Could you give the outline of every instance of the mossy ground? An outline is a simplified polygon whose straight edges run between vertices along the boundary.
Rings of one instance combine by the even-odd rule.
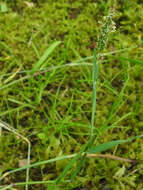
[[[91,117],[92,79],[92,70],[91,66],[67,67],[52,71],[12,85],[4,89],[0,89],[0,105],[1,109],[0,114],[2,120],[8,123],[29,139],[32,145],[31,154],[31,163],[73,153],[80,151],[82,145],[86,143],[89,137]],[[44,67],[60,66],[88,56],[93,55],[93,50],[95,46],[100,29],[100,25],[97,21],[101,21],[103,16],[107,15],[108,10],[112,4],[112,1],[105,1],[79,0],[75,1],[61,0],[33,1],[32,8],[27,5],[24,1],[17,0],[13,1],[7,1],[8,12],[0,12],[0,60],[1,88],[4,84],[4,81],[8,78],[5,74],[17,71],[18,67],[21,70],[30,70],[45,51],[54,41],[61,41],[61,43],[49,57]],[[116,14],[115,21],[117,25],[117,32],[111,33],[105,52],[116,50],[129,47],[139,46],[130,50],[104,57],[101,59],[97,95],[97,108],[95,117],[96,121],[95,128],[103,127],[108,119],[107,128],[124,116],[129,113],[128,117],[117,123],[115,128],[101,133],[97,144],[117,139],[127,139],[128,137],[142,134],[143,128],[143,62],[136,64],[136,60],[142,60],[143,58],[141,42],[143,38],[143,4],[136,0],[132,1],[128,0],[124,1],[121,0],[116,2]],[[121,145],[107,152],[113,154],[123,157],[140,160],[139,164],[133,167],[130,164],[108,159],[108,160],[97,158],[86,159],[84,165],[75,180],[70,183],[60,183],[57,187],[58,190],[65,189],[70,190],[94,189],[101,190],[106,188],[115,190],[122,189],[143,189],[143,164],[141,163],[143,156],[143,139],[139,139],[133,142]],[[3,130],[0,139],[0,170],[1,174],[12,169],[19,167],[19,161],[27,158],[27,144],[10,132]],[[69,160],[64,160],[30,169],[30,181],[53,180],[62,172]],[[128,74],[129,81],[115,113],[113,117],[109,118],[110,113],[113,103],[118,95]],[[13,174],[3,180],[2,184],[7,184],[16,182],[25,181],[25,171]],[[29,189],[46,189],[49,185],[32,185]],[[10,82],[18,79],[24,76],[24,74],[18,74],[12,78]],[[135,61],[125,61],[120,57],[130,58]],[[119,172],[125,167],[124,173],[120,177]]]

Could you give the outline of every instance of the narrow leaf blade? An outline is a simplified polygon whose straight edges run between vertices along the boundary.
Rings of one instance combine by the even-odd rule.
[[[105,143],[95,146],[91,147],[88,151],[89,154],[102,152],[103,151],[107,151],[107,150],[112,148],[113,147],[118,145],[121,144],[125,143],[130,142],[138,138],[139,138],[143,137],[143,135],[139,135],[141,136],[137,136],[135,137],[129,138],[126,140],[118,140],[112,141]]]
[[[120,60],[129,61],[131,63],[138,64],[143,66],[143,61],[141,60],[135,60],[130,58],[120,57],[119,56]]]
[[[46,50],[37,63],[34,65],[33,70],[36,70],[40,68],[41,66],[49,56],[54,50],[61,42],[59,41],[54,42],[47,50],[46,48]]]

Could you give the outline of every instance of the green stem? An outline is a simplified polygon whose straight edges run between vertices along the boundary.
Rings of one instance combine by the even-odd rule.
[[[92,110],[91,121],[91,125],[90,140],[90,146],[92,143],[94,134],[93,133],[95,121],[95,117],[96,103],[96,97],[97,89],[96,89],[98,77],[98,69],[99,71],[98,67],[98,63],[96,57],[96,50],[94,51],[94,55],[93,70],[93,87],[92,102]]]

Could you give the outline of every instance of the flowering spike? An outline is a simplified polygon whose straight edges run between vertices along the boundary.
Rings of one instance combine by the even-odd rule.
[[[102,25],[99,36],[98,37],[97,46],[96,50],[97,54],[102,51],[105,47],[108,40],[108,34],[111,32],[115,32],[116,28],[115,23],[112,19],[112,18],[114,15],[114,11],[109,11],[109,14],[103,18],[105,23]]]

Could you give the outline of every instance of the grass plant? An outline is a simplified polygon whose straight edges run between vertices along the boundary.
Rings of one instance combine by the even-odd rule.
[[[114,11],[108,11],[113,1],[98,3],[94,3],[86,2],[87,7],[79,0],[70,6],[67,1],[61,2],[39,4],[39,2],[30,4],[26,3],[21,3],[17,0],[15,5],[9,1],[1,5],[1,13],[6,20],[6,24],[1,17],[2,29],[0,40],[0,46],[1,50],[0,59],[1,74],[0,79],[1,110],[0,115],[1,119],[0,128],[0,178],[1,184],[0,189],[4,190],[16,188],[21,189],[36,189],[59,190],[64,188],[66,190],[86,187],[92,189],[101,189],[105,188],[118,189],[133,189],[138,183],[138,190],[142,189],[142,182],[140,179],[142,175],[142,166],[141,162],[142,154],[142,148],[140,145],[142,142],[142,100],[141,96],[142,88],[140,83],[140,79],[142,70],[142,61],[138,59],[137,54],[141,56],[140,52],[141,46],[132,42],[129,47],[128,44],[132,38],[126,37],[126,40],[121,40],[123,32],[116,32],[113,37],[112,33],[115,29],[115,24],[113,21]],[[104,9],[104,16],[103,23],[98,32],[93,21],[96,15],[99,15],[97,7],[101,13]],[[134,11],[127,3],[123,3],[125,14],[132,22],[134,21],[127,10]],[[19,166],[19,160],[27,159],[27,165]],[[138,168],[130,172],[127,168],[136,164]],[[89,49],[91,40],[94,45],[95,38],[97,42],[96,47]],[[129,27],[128,30],[131,31],[130,25],[123,23],[122,29]],[[119,13],[116,23],[119,25],[120,19],[124,21]],[[116,4],[117,12],[120,13],[120,5]],[[18,29],[17,31],[10,23],[14,22]],[[28,142],[28,150],[26,145],[21,140]],[[17,10],[22,10],[22,17],[20,14]],[[26,24],[22,25],[23,17]],[[9,35],[5,36],[4,32],[9,33]],[[33,20],[32,26],[28,24]],[[112,44],[112,48],[106,43]],[[139,16],[135,11],[137,19]]]

